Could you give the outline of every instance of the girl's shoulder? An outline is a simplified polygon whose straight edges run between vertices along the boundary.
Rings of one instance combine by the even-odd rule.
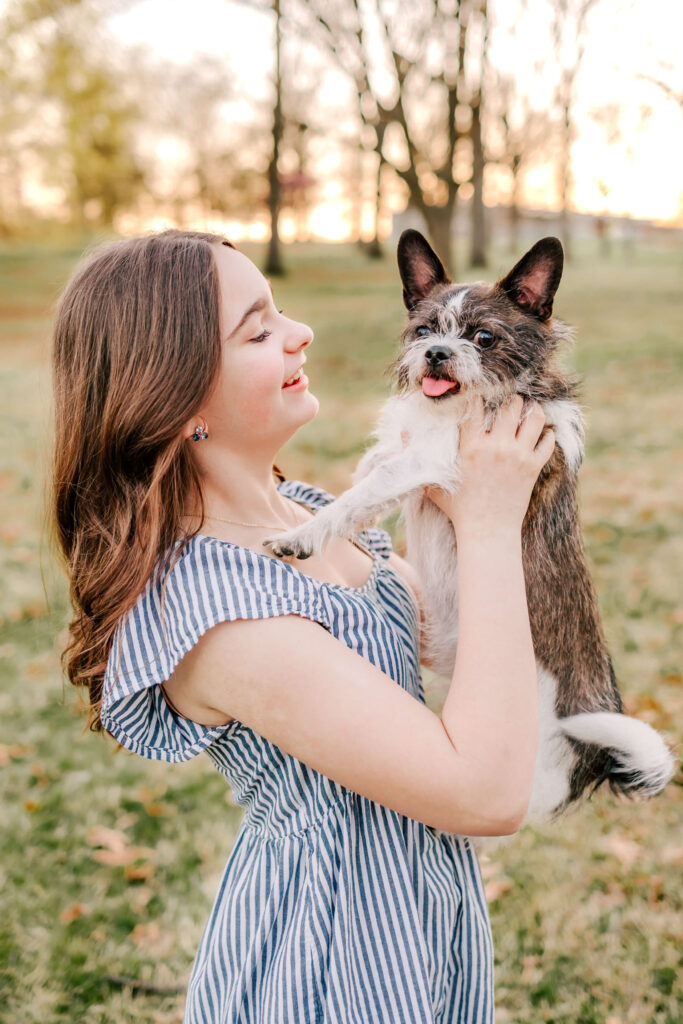
[[[184,762],[204,749],[232,726],[210,728],[179,718],[166,703],[159,685],[169,679],[179,662],[209,628],[224,622],[289,615],[306,617],[332,632],[328,608],[322,594],[323,584],[282,561],[226,541],[199,534],[174,546],[116,629],[104,677],[101,715],[103,726],[125,746],[147,757]],[[283,481],[279,486],[280,492],[317,510],[334,500],[333,494],[302,481]],[[388,558],[391,551],[391,539],[385,531],[373,527],[356,535],[377,557]]]

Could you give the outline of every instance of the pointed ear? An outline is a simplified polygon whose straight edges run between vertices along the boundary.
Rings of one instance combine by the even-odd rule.
[[[412,229],[406,229],[400,236],[397,249],[397,257],[400,275],[403,285],[403,298],[406,306],[409,311],[438,284],[448,283],[449,279],[440,260],[422,234]]]
[[[561,279],[564,259],[562,246],[558,238],[546,237],[537,242],[515,266],[498,284],[512,302],[523,310],[544,321],[552,315],[553,299]]]

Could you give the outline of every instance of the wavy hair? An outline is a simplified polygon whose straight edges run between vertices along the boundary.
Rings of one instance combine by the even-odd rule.
[[[190,507],[204,508],[199,477],[182,432],[184,425],[197,413],[217,374],[220,358],[219,281],[211,245],[229,243],[219,235],[172,230],[147,237],[108,243],[97,249],[75,272],[58,302],[53,338],[54,428],[51,511],[57,542],[66,564],[74,613],[62,662],[70,682],[89,689],[89,728],[97,733],[103,729],[100,714],[103,678],[117,622],[133,605],[150,578],[165,568],[175,541],[185,542],[190,535],[181,527],[181,511]]]

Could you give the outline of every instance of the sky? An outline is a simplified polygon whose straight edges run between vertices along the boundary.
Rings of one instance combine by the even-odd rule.
[[[656,87],[637,78],[638,72],[655,74],[659,61],[676,67],[683,42],[683,4],[673,0],[600,0],[589,16],[586,51],[578,84],[576,111],[577,137],[573,147],[574,205],[579,209],[683,224],[683,183],[679,172],[683,161],[683,116],[676,104],[666,99]],[[124,43],[144,45],[160,56],[182,63],[204,53],[223,57],[235,79],[250,95],[268,97],[272,62],[272,17],[234,0],[138,0],[109,24]],[[526,0],[526,14],[519,16],[519,3],[491,0],[495,17],[506,30],[492,33],[491,64],[513,74],[531,91],[534,104],[542,107],[550,81],[551,61],[546,30],[550,9],[549,0]],[[336,194],[334,159],[316,168],[323,181],[320,205],[314,216],[319,233],[339,237],[348,229],[347,211]],[[552,206],[556,204],[556,180],[548,168],[538,168],[528,178],[529,205]],[[620,104],[621,139],[609,146],[604,129],[591,117],[591,111],[609,104]],[[331,72],[321,77],[316,100],[333,108],[342,102],[346,87],[340,75]],[[400,194],[389,195],[389,206],[401,203]],[[600,181],[610,189],[606,200],[599,190]],[[538,64],[545,64],[549,76],[538,75]],[[643,118],[643,108],[651,110],[650,117]],[[683,89],[681,72],[677,89]]]

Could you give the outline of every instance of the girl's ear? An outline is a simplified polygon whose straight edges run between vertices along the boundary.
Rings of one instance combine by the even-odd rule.
[[[552,313],[553,300],[561,279],[564,259],[562,246],[558,238],[549,236],[537,242],[498,284],[512,302],[525,312],[529,313],[542,321],[549,319]]]
[[[413,229],[406,229],[400,236],[397,249],[397,257],[400,275],[403,285],[403,300],[409,311],[438,284],[450,283],[440,260],[421,233]]]

